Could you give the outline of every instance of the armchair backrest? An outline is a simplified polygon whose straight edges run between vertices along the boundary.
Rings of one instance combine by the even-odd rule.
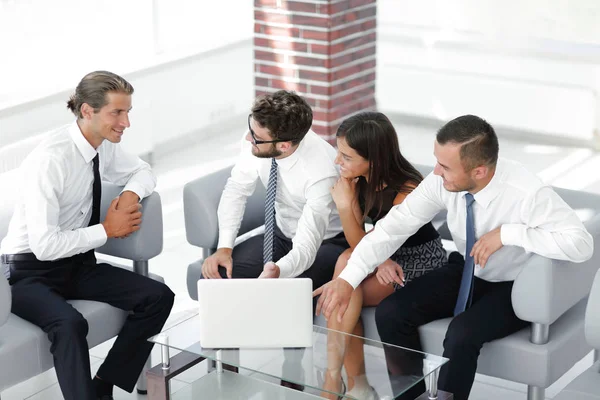
[[[585,318],[585,336],[589,345],[596,349],[600,349],[600,269],[596,274],[588,300]]]
[[[11,292],[8,282],[3,273],[3,271],[0,271],[0,328],[6,322],[11,312],[11,303],[12,299]]]
[[[213,250],[217,248],[219,230],[218,225],[217,211],[220,198],[231,172],[232,166],[230,166],[187,183],[184,187],[184,213],[186,234],[188,242],[193,245],[206,249]],[[264,208],[265,188],[261,183],[257,183],[254,193],[248,199],[238,236],[264,225]]]
[[[111,238],[107,240],[106,244],[96,249],[96,252],[135,261],[147,261],[161,253],[163,246],[163,230],[162,207],[160,196],[156,191],[149,196],[142,200],[142,223],[139,230],[128,237],[124,239]],[[108,182],[102,182],[102,193],[101,212],[100,221],[104,220],[106,213],[111,201],[120,194],[123,188]]]
[[[161,253],[163,245],[162,205],[159,194],[155,192],[141,201],[143,215],[141,229],[124,239],[109,239],[106,244],[95,251],[100,253],[137,261],[146,261]],[[17,197],[12,193],[8,193],[7,196],[0,196],[0,241],[6,235]],[[101,222],[104,218],[111,200],[120,194],[122,187],[106,182],[102,182]],[[0,182],[7,178],[7,174],[0,174]]]
[[[189,244],[214,251],[218,242],[218,226],[217,209],[223,190],[231,172],[231,166],[194,180],[184,185],[184,211],[186,234]],[[238,236],[261,226],[264,224],[264,205],[265,189],[262,184],[257,183],[254,193],[248,199]],[[450,235],[444,222],[446,213],[442,212],[434,218],[434,224],[444,239],[451,239]],[[415,165],[424,176],[428,175],[433,169],[431,166]]]

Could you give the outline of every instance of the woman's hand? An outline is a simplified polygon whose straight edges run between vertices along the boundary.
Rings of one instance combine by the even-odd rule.
[[[377,269],[376,276],[380,284],[385,285],[396,283],[401,286],[405,286],[404,285],[405,280],[403,271],[400,265],[388,258],[383,264],[379,265]]]
[[[358,178],[354,178],[350,179],[340,177],[336,183],[330,190],[333,199],[338,209],[338,210],[345,209],[351,209],[353,203],[356,199],[356,189]]]

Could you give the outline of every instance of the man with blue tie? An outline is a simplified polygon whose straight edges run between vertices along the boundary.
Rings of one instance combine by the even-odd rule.
[[[307,277],[312,279],[314,289],[331,280],[337,258],[348,246],[342,231],[341,222],[330,193],[339,176],[334,163],[336,152],[333,147],[310,130],[312,123],[312,111],[308,103],[296,93],[281,90],[274,93],[257,97],[248,118],[248,128],[242,148],[242,154],[233,168],[220,201],[218,210],[219,238],[217,252],[206,259],[202,267],[203,276],[210,279],[231,278],[278,278]],[[265,203],[265,233],[251,238],[233,247],[242,218],[247,197],[251,195],[259,181],[267,188]]]
[[[437,162],[434,170],[399,206],[394,209],[360,242],[340,277],[314,292],[321,295],[317,308],[328,318],[343,315],[352,291],[374,268],[396,250],[408,237],[442,210],[447,210],[447,223],[458,251],[450,254],[447,265],[416,279],[381,302],[376,311],[376,321],[381,341],[421,351],[418,327],[436,319],[454,317],[448,328],[444,342],[444,356],[451,359],[440,371],[438,388],[453,393],[457,400],[467,400],[476,374],[478,355],[484,343],[509,335],[529,325],[515,315],[511,301],[511,293],[514,280],[527,260],[535,253],[549,258],[581,262],[590,258],[593,251],[593,239],[574,212],[552,189],[518,163],[498,157],[499,147],[497,137],[491,125],[477,116],[465,115],[448,122],[437,133],[434,151]],[[388,354],[388,368],[392,374],[410,373],[411,364],[401,365]],[[401,399],[414,399],[426,391],[423,382],[402,395]]]

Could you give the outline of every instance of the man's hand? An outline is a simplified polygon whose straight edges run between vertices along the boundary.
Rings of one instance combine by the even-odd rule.
[[[105,230],[108,238],[121,237],[126,236],[140,229],[141,220],[142,222],[141,204],[136,203],[124,208],[117,210],[116,206],[120,198],[116,198],[111,202],[104,221],[101,223]]]
[[[280,269],[276,264],[272,262],[267,262],[264,266],[263,272],[260,274],[258,278],[279,278],[280,274]]]
[[[139,202],[139,196],[135,193],[131,191],[124,191],[118,198],[116,209],[119,210],[124,209]],[[130,234],[118,237],[116,238],[123,239],[129,236]]]
[[[321,295],[318,301],[316,311],[316,315],[320,315],[321,311],[327,320],[339,305],[337,319],[341,324],[343,316],[347,309],[354,289],[348,282],[343,279],[338,277],[317,289],[313,293],[313,297]]]
[[[212,255],[206,258],[202,266],[202,274],[204,278],[209,279],[220,279],[222,278],[218,270],[219,266],[225,267],[227,277],[230,278],[232,277],[232,248],[220,248]]]
[[[388,259],[377,268],[376,277],[380,284],[385,285],[392,284],[394,282],[403,287],[405,280],[403,270],[399,264],[390,259]]]
[[[118,210],[126,208],[134,204],[139,202],[139,196],[135,193],[131,191],[125,191],[118,197],[117,210]]]
[[[338,209],[347,209],[351,208],[353,203],[356,199],[356,186],[359,178],[350,179],[346,178],[339,178],[335,185],[330,189],[331,194],[334,201]]]
[[[487,262],[490,256],[497,251],[503,246],[501,239],[501,227],[499,227],[482,236],[473,246],[472,250],[470,255],[473,256],[475,265],[479,265],[483,268]]]

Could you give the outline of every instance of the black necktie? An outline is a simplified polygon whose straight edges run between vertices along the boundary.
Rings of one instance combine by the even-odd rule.
[[[99,170],[99,157],[98,152],[93,159],[93,174],[94,172],[93,191],[92,215],[88,226],[96,225],[100,223],[100,214],[101,192],[101,180]]]

